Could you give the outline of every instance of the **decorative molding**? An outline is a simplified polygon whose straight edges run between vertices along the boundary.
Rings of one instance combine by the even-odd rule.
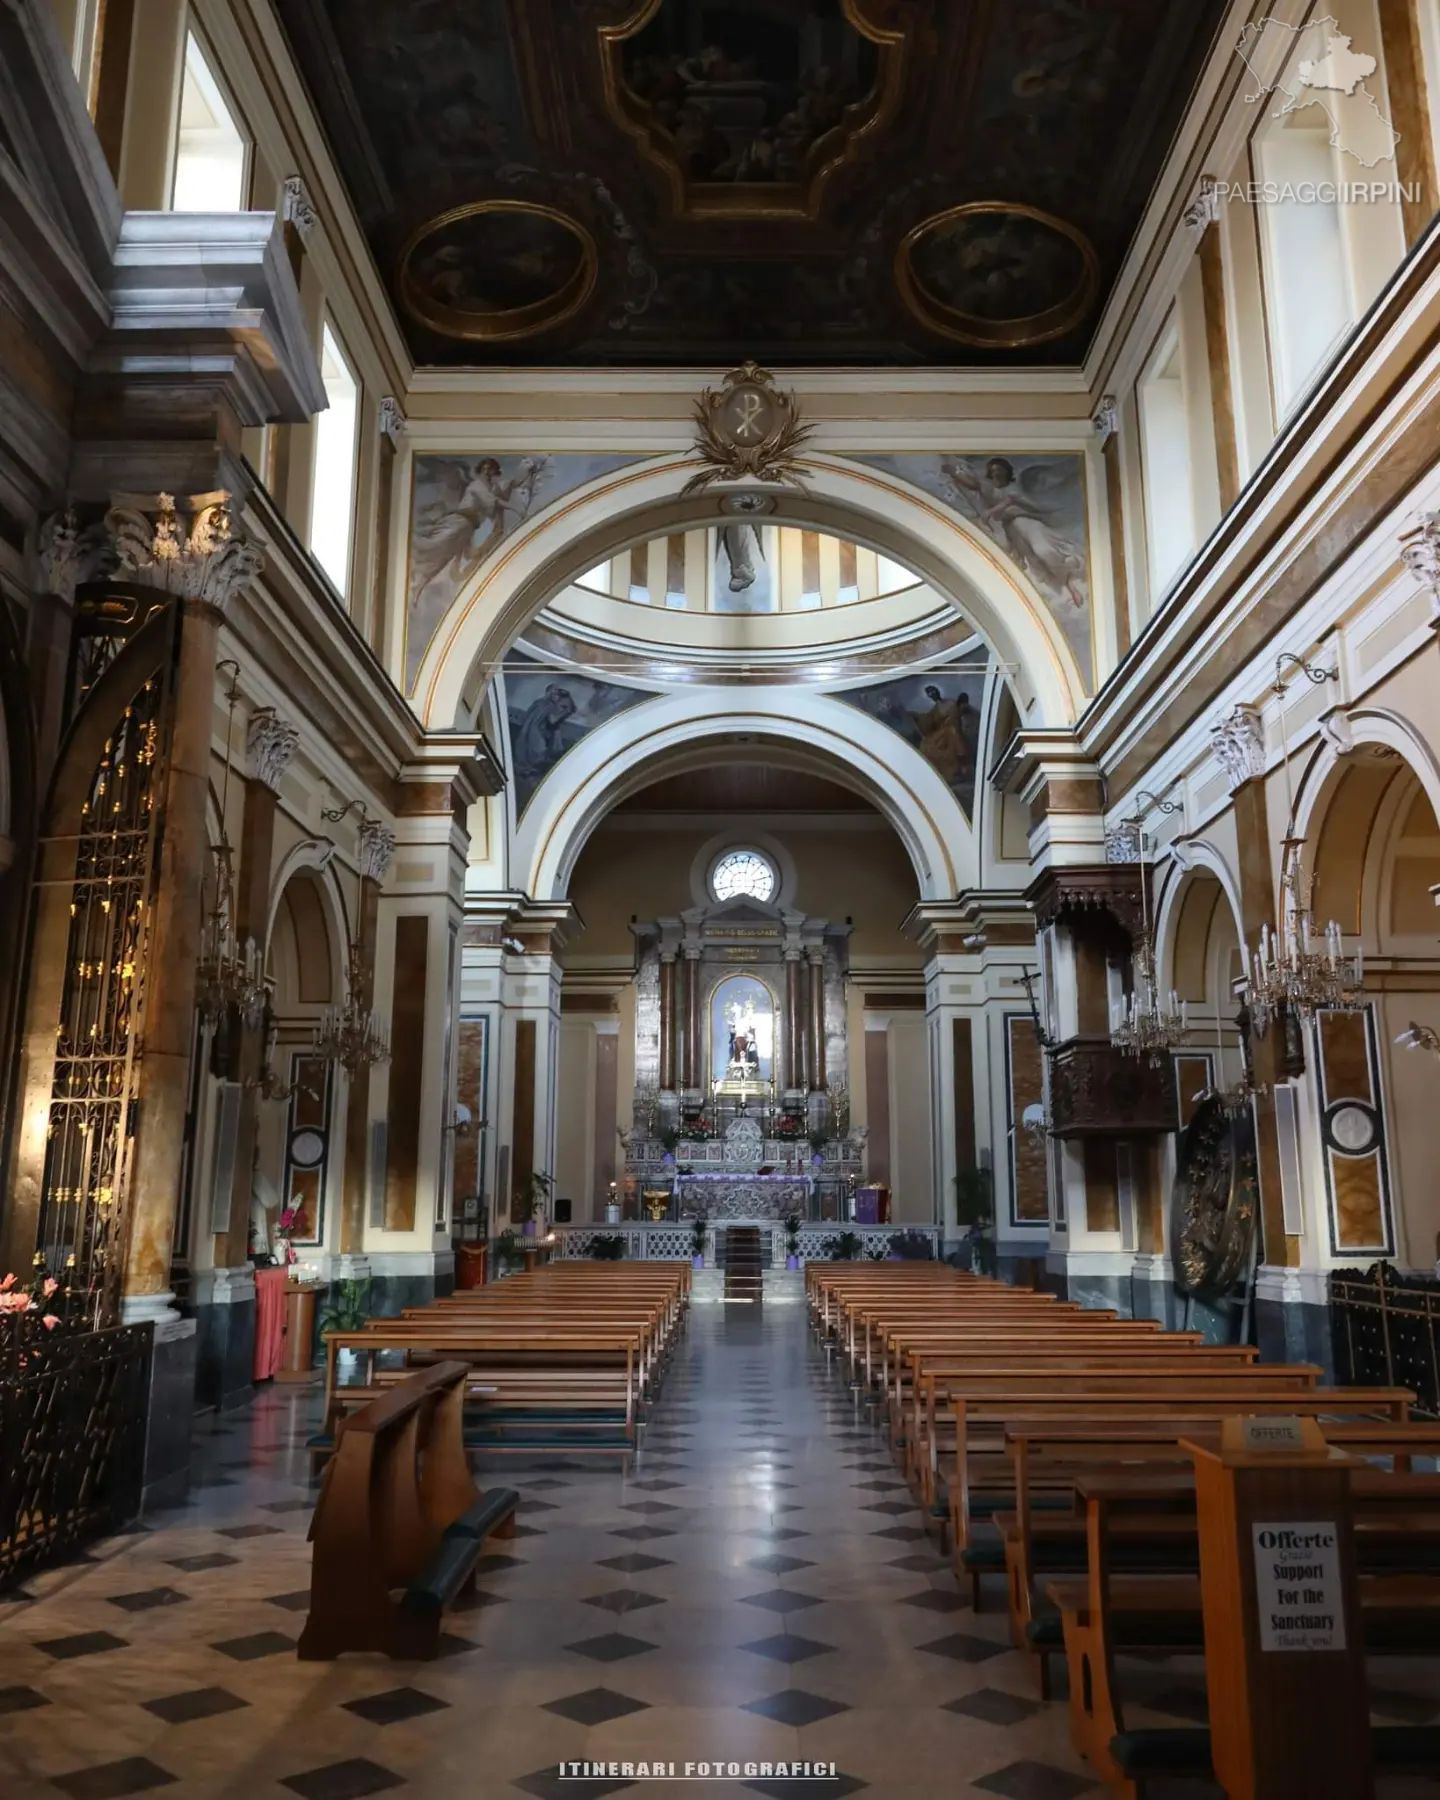
[[[357,838],[359,870],[362,878],[381,884],[390,865],[397,843],[395,832],[378,819],[366,818],[361,823]]]
[[[1257,708],[1244,704],[1237,704],[1221,719],[1212,723],[1210,729],[1212,748],[1225,773],[1231,794],[1245,782],[1263,773],[1265,753],[1263,717]]]
[[[1108,1040],[1076,1037],[1059,1044],[1050,1053],[1049,1080],[1050,1135],[1064,1139],[1091,1137],[1121,1138],[1167,1133],[1177,1128],[1174,1068],[1168,1056],[1159,1064],[1127,1055]]]
[[[1440,509],[1425,514],[1400,537],[1401,557],[1406,567],[1429,592],[1431,604],[1431,625],[1440,629]]]
[[[1119,407],[1115,395],[1108,394],[1103,396],[1091,420],[1093,430],[1099,438],[1102,449],[1107,441],[1119,431]]]
[[[1184,225],[1193,231],[1202,232],[1212,223],[1217,223],[1220,217],[1221,207],[1219,188],[1216,179],[1210,176],[1203,176],[1196,197],[1185,207],[1182,217]]]
[[[1073,923],[1108,913],[1135,943],[1144,931],[1145,906],[1141,890],[1146,871],[1137,858],[1134,862],[1100,865],[1064,866],[1048,868],[1026,889],[1026,899],[1033,905],[1037,933],[1063,920]]]
[[[96,566],[103,553],[104,545],[93,530],[83,530],[72,506],[51,515],[40,523],[32,561],[33,583],[36,591],[73,603],[77,586],[97,571]]]
[[[278,716],[273,708],[267,707],[255,711],[251,716],[247,730],[246,747],[252,776],[273,792],[278,792],[281,781],[296,751],[300,735],[297,727]]]
[[[307,239],[318,222],[319,216],[303,177],[293,173],[282,181],[282,218],[285,223],[293,225],[302,240]]]
[[[378,422],[380,433],[398,450],[408,431],[408,420],[395,395],[384,395],[379,403]]]
[[[750,360],[727,374],[719,390],[706,388],[694,403],[695,449],[705,466],[682,487],[682,496],[697,492],[718,481],[753,480],[786,484],[804,490],[805,482],[794,456],[814,431],[812,425],[802,423],[795,393],[778,390],[773,375]]]
[[[258,576],[264,567],[263,555],[234,524],[228,493],[222,490],[188,498],[188,529],[178,512],[173,496],[163,493],[153,496],[116,495],[103,525],[120,570],[130,572],[142,583],[184,600],[200,603],[224,615],[233,597]]]
[[[1141,830],[1139,820],[1126,820],[1105,830],[1105,859],[1107,864],[1122,864],[1139,863],[1141,859]]]
[[[1348,711],[1343,707],[1335,707],[1320,717],[1319,726],[1321,737],[1339,757],[1349,754],[1356,748]]]

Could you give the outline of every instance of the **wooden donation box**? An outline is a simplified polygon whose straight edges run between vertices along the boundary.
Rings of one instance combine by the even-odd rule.
[[[309,1382],[319,1373],[314,1366],[315,1328],[317,1295],[324,1290],[325,1283],[287,1281],[285,1285],[284,1356],[282,1364],[275,1372],[276,1382],[287,1383]]]
[[[1225,1419],[1218,1450],[1185,1440],[1195,1465],[1206,1670],[1214,1773],[1230,1800],[1367,1800],[1373,1795],[1368,1690],[1358,1607],[1350,1484],[1354,1460],[1327,1445],[1318,1424],[1307,1417]]]

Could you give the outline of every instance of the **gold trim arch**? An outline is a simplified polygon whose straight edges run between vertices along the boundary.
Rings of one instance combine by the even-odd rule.
[[[797,717],[792,696],[781,688],[748,695],[740,705],[731,693],[711,689],[702,694],[674,695],[628,711],[591,732],[574,755],[584,760],[585,774],[557,766],[535,792],[512,845],[511,868],[516,885],[536,899],[565,898],[576,860],[594,829],[617,804],[658,778],[713,767],[720,747],[728,761],[749,759],[819,774],[853,791],[882,814],[908,853],[921,900],[944,899],[979,883],[980,849],[957,801],[931,764],[886,728],[834,697],[811,696],[803,717]]]
[[[491,672],[536,613],[587,570],[639,542],[718,521],[727,488],[682,498],[679,490],[699,466],[695,459],[669,456],[625,467],[559,498],[516,529],[465,585],[432,635],[416,681],[415,704],[427,729],[444,730],[473,718]],[[1086,702],[1085,682],[1057,623],[1031,583],[986,536],[941,501],[894,477],[840,457],[801,458],[808,492],[770,486],[763,491],[775,504],[766,521],[816,529],[844,537],[903,562],[957,608],[983,636],[1007,670],[1026,727],[1070,725]]]

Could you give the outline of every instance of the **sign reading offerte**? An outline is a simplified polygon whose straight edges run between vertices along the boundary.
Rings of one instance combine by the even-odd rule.
[[[1341,1651],[1347,1648],[1337,1529],[1335,1522],[1309,1520],[1297,1522],[1255,1523],[1252,1528],[1260,1644],[1262,1651],[1310,1652]]]

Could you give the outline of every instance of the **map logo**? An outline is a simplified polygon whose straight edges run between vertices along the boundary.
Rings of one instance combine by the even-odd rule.
[[[1243,29],[1236,49],[1259,86],[1244,98],[1251,103],[1272,99],[1281,101],[1271,117],[1281,118],[1317,107],[1329,121],[1331,145],[1367,170],[1394,159],[1399,135],[1365,84],[1378,70],[1375,56],[1355,50],[1333,15],[1295,27],[1268,15]],[[1281,77],[1267,83],[1252,58],[1266,30],[1273,26],[1298,40],[1282,63]]]

